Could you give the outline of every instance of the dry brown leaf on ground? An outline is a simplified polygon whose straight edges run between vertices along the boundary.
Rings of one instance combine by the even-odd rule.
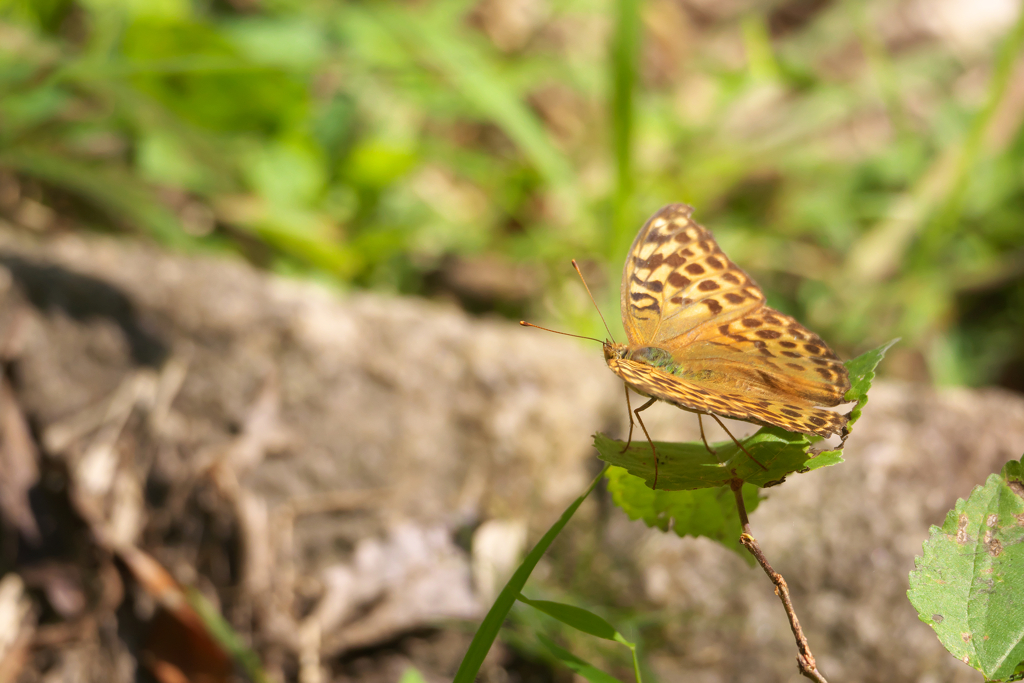
[[[24,415],[10,384],[6,361],[0,364],[0,512],[3,518],[13,524],[29,542],[36,543],[40,540],[40,532],[29,503],[28,492],[37,483],[39,476],[37,448]]]
[[[224,683],[230,679],[233,667],[231,658],[211,636],[199,614],[191,607],[183,590],[168,572],[153,557],[138,549],[129,547],[120,549],[119,555],[144,590],[157,601],[159,609],[151,622],[140,659],[161,683]]]
[[[25,594],[25,585],[16,573],[9,573],[0,580],[0,683],[15,683],[27,661],[35,629],[38,616],[30,598]]]

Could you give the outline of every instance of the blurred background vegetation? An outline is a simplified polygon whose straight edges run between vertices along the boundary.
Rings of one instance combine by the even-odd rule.
[[[575,333],[604,334],[567,261],[580,258],[609,320],[616,326],[619,272],[630,242],[647,215],[668,202],[690,202],[730,256],[766,288],[771,303],[816,330],[846,358],[899,334],[904,340],[887,366],[891,375],[946,384],[999,384],[1024,391],[1024,29],[1016,0],[875,2],[818,0],[433,0],[342,2],[316,0],[0,0],[0,219],[17,230],[137,233],[177,250],[230,252],[276,272],[319,279],[337,286],[452,299],[474,312],[544,320]]]

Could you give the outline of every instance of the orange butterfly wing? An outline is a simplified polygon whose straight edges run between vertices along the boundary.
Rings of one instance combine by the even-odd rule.
[[[640,229],[624,267],[622,289],[622,316],[629,343],[622,352],[608,357],[608,365],[635,390],[692,411],[718,414],[798,432],[826,436],[843,431],[847,417],[818,407],[839,405],[850,386],[847,370],[823,341],[792,318],[765,305],[765,297],[755,282],[726,257],[707,230],[691,220],[692,207],[676,203],[660,210]],[[640,351],[646,347],[662,348],[670,354],[672,363],[650,364]]]

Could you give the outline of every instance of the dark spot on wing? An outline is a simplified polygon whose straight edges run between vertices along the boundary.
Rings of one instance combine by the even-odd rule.
[[[672,272],[668,277],[668,282],[673,286],[681,289],[687,287],[691,284],[691,280],[678,272]]]
[[[677,252],[672,254],[667,258],[663,261],[668,265],[673,268],[678,268],[686,263],[687,259],[680,253]]]

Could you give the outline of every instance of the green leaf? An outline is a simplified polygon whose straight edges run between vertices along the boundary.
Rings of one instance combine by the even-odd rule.
[[[703,536],[716,541],[740,554],[748,564],[753,565],[754,561],[738,542],[742,532],[733,492],[729,486],[674,491],[662,490],[660,477],[658,490],[653,490],[640,479],[617,467],[612,467],[607,472],[608,488],[614,503],[633,520],[641,519],[649,526],[665,531],[670,529],[680,536]],[[750,484],[743,484],[743,498],[748,514],[756,509],[761,499],[758,488]]]
[[[603,469],[582,495],[574,501],[534,547],[520,565],[500,593],[478,629],[456,674],[453,683],[473,683],[484,659],[498,633],[505,618],[521,591],[534,568],[553,541],[565,526],[578,508],[605,474]]]
[[[621,681],[598,669],[559,646],[545,636],[538,634],[539,640],[563,663],[580,676],[591,683],[621,683]]]
[[[725,486],[735,477],[759,486],[776,483],[790,473],[803,469],[811,457],[807,452],[812,443],[807,437],[776,428],[765,428],[743,441],[744,447],[758,462],[752,460],[731,441],[711,444],[717,454],[710,454],[701,442],[679,443],[653,442],[658,458],[658,491],[672,491],[693,490]],[[635,442],[623,452],[623,442],[611,439],[603,434],[596,434],[593,442],[601,459],[613,465],[625,468],[629,473],[646,481],[648,486],[653,486],[655,471],[651,445],[645,441]],[[762,469],[759,462],[768,469]]]
[[[403,674],[399,682],[400,683],[426,683],[426,681],[417,669],[413,667],[409,667]]]
[[[325,165],[319,149],[307,139],[292,140],[266,143],[256,147],[246,156],[243,173],[250,185],[270,203],[285,207],[309,205],[322,192],[327,180]]]
[[[550,601],[528,599],[520,594],[517,599],[577,630],[597,637],[621,643],[631,648],[635,645],[624,639],[611,624],[601,617],[585,609],[567,604]]]
[[[851,387],[845,396],[846,401],[857,401],[857,405],[852,409],[847,426],[848,431],[860,417],[862,410],[868,399],[867,393],[875,377],[875,370],[883,358],[887,350],[899,341],[898,337],[845,363],[850,375]]]
[[[1024,584],[1024,465],[1019,461],[1010,461],[1000,474],[992,474],[983,486],[976,487],[966,501],[960,499],[948,514],[942,527],[933,527],[911,574],[908,597],[918,611],[920,619],[931,626],[946,649],[957,658],[982,672],[990,680],[1007,679],[1024,660],[1024,602],[1021,589]]]
[[[371,140],[361,142],[353,148],[345,162],[342,172],[345,178],[354,185],[374,189],[381,189],[393,183],[413,168],[417,161],[417,154],[410,148],[397,146],[383,141]]]
[[[694,490],[724,486],[736,478],[761,487],[779,484],[788,474],[816,469],[842,461],[840,448],[815,454],[810,448],[818,439],[772,427],[765,427],[743,441],[745,452],[731,441],[712,444],[716,454],[710,454],[701,442],[677,443],[654,442],[658,457],[658,491]],[[602,460],[622,468],[653,486],[655,468],[650,443],[636,441],[624,450],[622,442],[597,433],[594,444]],[[847,362],[852,387],[846,394],[846,401],[856,401],[847,430],[859,416],[875,373],[875,369],[894,340]]]

